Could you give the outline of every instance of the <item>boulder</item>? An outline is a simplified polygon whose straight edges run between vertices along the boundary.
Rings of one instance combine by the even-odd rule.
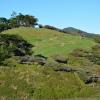
[[[56,62],[61,63],[67,64],[68,60],[69,59],[61,55],[56,55],[53,57]]]
[[[21,64],[32,63],[36,62],[37,63],[41,65],[44,65],[46,63],[47,59],[47,57],[40,55],[31,56],[27,55],[27,56],[22,57],[20,62]]]
[[[37,57],[46,59],[48,58],[40,54],[34,56]]]
[[[30,62],[34,62],[35,57],[34,56],[30,56],[29,55],[22,57],[20,61],[20,64],[25,64]]]

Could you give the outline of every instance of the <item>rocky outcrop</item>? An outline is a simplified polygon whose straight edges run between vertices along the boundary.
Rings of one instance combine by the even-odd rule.
[[[47,57],[40,55],[31,56],[27,55],[27,56],[22,57],[20,61],[21,64],[24,64],[35,63],[35,62],[41,65],[44,65],[46,63],[47,59]]]

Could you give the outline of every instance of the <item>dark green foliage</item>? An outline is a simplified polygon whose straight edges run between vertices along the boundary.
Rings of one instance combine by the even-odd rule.
[[[9,19],[10,25],[12,27],[17,27],[21,26],[30,27],[30,26],[35,27],[33,26],[37,25],[37,20],[38,22],[37,18],[33,17],[35,16],[28,15],[24,15],[20,13],[18,14],[20,15],[17,15]]]
[[[6,18],[2,17],[0,17],[0,24],[7,24],[8,22],[8,20]]]
[[[11,27],[9,25],[5,24],[0,24],[0,32],[5,31],[3,30],[11,29]]]
[[[29,15],[24,15],[20,13],[18,15],[16,14],[12,14],[12,17],[9,19],[7,19],[3,17],[0,18],[0,32],[1,32],[8,29],[19,27],[21,26],[30,27],[30,26],[33,27],[36,25],[37,25],[37,23],[38,19],[33,16]]]
[[[38,28],[43,28],[43,25],[41,24],[37,25],[40,27]]]
[[[9,26],[8,19],[4,18],[5,17],[0,17],[0,32],[1,32],[5,30],[12,28]]]
[[[16,35],[10,35],[4,34],[0,34],[0,62],[1,62],[10,57],[14,56],[18,56],[31,55],[32,53],[31,48],[34,47],[25,40],[21,37]]]

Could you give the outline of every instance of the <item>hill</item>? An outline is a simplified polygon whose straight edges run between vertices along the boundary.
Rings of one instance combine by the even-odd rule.
[[[38,29],[29,27],[25,28],[27,27],[25,27],[22,27],[18,28],[12,29],[2,32],[3,34],[7,33],[8,34],[17,34],[21,36],[25,39],[27,40],[31,43],[35,45],[35,47],[33,49],[34,53],[37,54],[42,54],[46,56],[50,56],[58,54],[60,55],[64,54],[62,55],[67,55],[73,50],[76,48],[81,48],[90,49],[91,47],[91,46],[95,45],[95,42],[91,39],[90,39],[83,37],[79,36],[75,36],[68,34],[63,33],[53,30],[42,28],[36,28]]]
[[[67,27],[69,28],[64,28],[63,31],[69,33],[73,35],[79,35],[85,37],[92,38],[96,36],[97,34],[90,33],[83,31],[82,30],[71,27]]]
[[[21,36],[26,40],[32,44],[34,45],[33,50],[34,54],[29,57],[28,55],[28,60],[36,54],[42,54],[43,56],[47,56],[47,59],[45,64],[44,65],[40,65],[39,63],[30,62],[26,63],[19,63],[19,60],[24,57],[12,56],[12,58],[5,59],[4,63],[5,65],[0,66],[0,100],[28,100],[32,99],[37,100],[64,100],[62,99],[69,100],[85,100],[99,100],[100,94],[100,81],[97,80],[97,77],[95,77],[96,74],[100,75],[100,70],[99,65],[88,59],[88,55],[89,57],[91,56],[91,52],[87,52],[92,50],[90,48],[96,44],[92,39],[76,35],[67,34],[53,30],[49,29],[42,28],[22,27],[18,27],[20,28],[9,29],[11,30],[4,31],[0,34],[15,34]],[[58,55],[56,54],[61,55],[57,58],[51,59],[51,56]],[[63,56],[68,56],[67,63],[66,61],[66,57],[64,58]],[[81,49],[76,49],[78,48],[82,48],[88,50],[86,51]],[[73,55],[68,55],[73,51],[74,49]],[[99,54],[99,49],[96,49],[98,54]],[[64,60],[65,59],[65,63],[62,63]],[[95,56],[98,57],[97,53]],[[97,61],[94,58],[95,62]],[[90,82],[89,84],[87,83]]]

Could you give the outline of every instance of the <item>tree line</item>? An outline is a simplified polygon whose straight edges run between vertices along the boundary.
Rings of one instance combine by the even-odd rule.
[[[34,26],[38,24],[37,23],[38,19],[34,16],[30,15],[25,15],[21,13],[17,14],[18,13],[14,12],[10,15],[12,16],[8,19],[4,17],[0,17],[0,32],[1,32],[8,29],[16,28],[21,26],[30,27],[36,27]]]

